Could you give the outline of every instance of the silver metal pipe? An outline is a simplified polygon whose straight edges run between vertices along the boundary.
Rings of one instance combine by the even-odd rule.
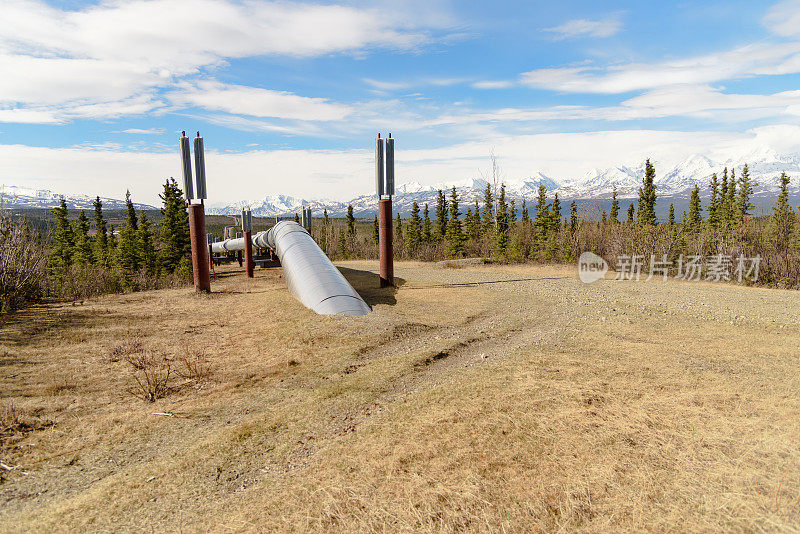
[[[367,315],[371,309],[319,247],[309,233],[300,225],[293,221],[281,221],[270,229],[252,236],[252,244],[257,247],[274,249],[280,259],[287,285],[291,294],[307,307],[320,314]],[[244,237],[216,242],[211,245],[213,253],[222,253],[243,250],[245,246]]]
[[[198,199],[207,199],[206,184],[206,177],[204,157],[204,147],[203,138],[199,136],[199,130],[195,139],[194,140],[195,162],[195,176],[197,184],[196,191]]]
[[[379,197],[383,195],[385,186],[384,151],[384,140],[380,138],[380,132],[375,140],[375,166],[376,188],[376,193]]]
[[[179,143],[182,163],[182,171],[184,190],[187,200],[191,201],[195,198],[193,188],[193,181],[190,150],[189,140],[186,136],[184,131],[179,139]]]
[[[320,314],[367,315],[371,309],[319,247],[308,232],[301,226],[293,221],[282,221],[271,228],[265,235],[267,245],[274,249],[279,257],[290,293],[307,307]],[[262,233],[253,238],[254,243],[264,234]]]

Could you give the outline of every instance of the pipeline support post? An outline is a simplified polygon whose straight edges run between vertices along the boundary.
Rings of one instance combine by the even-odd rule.
[[[394,285],[393,269],[393,256],[392,199],[381,199],[378,201],[379,223],[379,251],[380,273],[380,287],[388,287]]]
[[[244,246],[245,258],[246,274],[248,278],[254,278],[254,264],[253,255],[252,236],[252,232],[248,230],[244,232]]]
[[[188,211],[193,277],[196,292],[210,293],[210,280],[209,263],[211,259],[211,245],[206,235],[205,229],[204,202],[207,197],[206,186],[203,141],[198,132],[195,141],[195,163],[197,180],[196,197],[193,182],[190,147],[189,139],[183,130],[179,139],[179,143],[182,167],[184,191],[188,205]],[[200,200],[199,205],[191,202],[196,198]]]
[[[246,274],[248,278],[254,278],[254,272],[253,248],[252,239],[252,213],[250,209],[243,209],[241,218],[244,241],[245,262],[246,268]]]
[[[203,204],[189,204],[188,209],[191,251],[194,283],[196,292],[210,292],[210,282],[209,261],[206,257],[208,245],[205,229],[204,212],[204,208]]]
[[[394,140],[390,133],[388,138],[384,140],[379,133],[375,141],[375,161],[376,193],[378,197],[379,243],[380,287],[394,286],[393,265],[393,235],[392,202],[391,198],[394,193]],[[385,194],[389,198],[382,198]]]

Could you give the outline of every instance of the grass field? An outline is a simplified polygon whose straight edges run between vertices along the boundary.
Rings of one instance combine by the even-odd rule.
[[[257,270],[253,281],[232,267],[223,269],[207,297],[183,288],[104,297],[90,301],[37,307],[7,318],[0,328],[0,430],[0,532],[98,531],[225,532],[272,530],[305,531],[550,531],[800,531],[800,299],[796,292],[698,283],[601,281],[588,286],[577,281],[573,268],[491,265],[452,269],[417,263],[396,263],[399,289],[377,290],[376,262],[340,262],[342,270],[375,310],[362,318],[316,316],[287,294],[279,269]],[[164,379],[169,364],[166,395],[150,403],[138,386],[147,378]]]

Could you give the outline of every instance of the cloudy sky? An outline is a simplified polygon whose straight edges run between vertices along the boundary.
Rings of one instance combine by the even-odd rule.
[[[128,188],[136,201],[156,203],[159,186],[167,176],[179,177],[178,132],[200,130],[206,141],[209,200],[223,202],[274,194],[347,199],[371,189],[372,140],[378,131],[397,137],[398,182],[447,183],[477,177],[493,150],[510,180],[541,172],[559,178],[578,176],[591,168],[635,162],[649,156],[668,166],[693,153],[728,156],[767,146],[783,152],[800,152],[800,0],[773,3],[736,0],[659,2],[589,0],[465,2],[430,0],[318,3],[216,0],[115,0],[102,2],[1,0],[0,19],[0,183],[120,198]]]

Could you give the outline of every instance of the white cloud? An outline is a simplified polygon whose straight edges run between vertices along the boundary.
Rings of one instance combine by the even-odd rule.
[[[363,81],[380,92],[384,92],[409,89],[413,87],[436,86],[441,87],[450,86],[469,82],[470,78],[456,77],[428,77],[402,81],[392,81],[380,80],[369,78],[363,78]]]
[[[11,108],[9,109],[0,109],[0,123],[40,124],[59,124],[64,121],[57,117],[56,113],[51,110],[42,110],[23,108]]]
[[[532,87],[565,92],[600,93],[612,94],[657,88],[672,85],[695,85],[762,75],[781,74],[800,72],[800,42],[786,43],[761,43],[740,47],[729,51],[673,60],[650,63],[632,63],[602,67],[587,65],[539,69],[521,74],[521,82]]]
[[[513,82],[507,81],[479,81],[472,84],[471,83],[471,87],[478,89],[502,89],[511,87],[514,85]]]
[[[262,119],[225,114],[203,114],[202,116],[188,115],[189,118],[193,118],[221,126],[248,132],[274,132],[289,135],[311,135],[319,133],[322,130],[314,124],[310,123],[306,123],[278,124],[272,120]]]
[[[368,78],[364,78],[363,81],[372,87],[373,87],[382,91],[390,91],[402,89],[408,89],[412,84],[405,82],[394,82],[379,80]]]
[[[179,85],[179,90],[170,94],[169,98],[176,104],[200,107],[211,110],[224,111],[233,114],[310,121],[324,121],[341,120],[353,111],[349,106],[330,102],[326,99],[304,97],[288,92],[270,90],[239,85],[224,84],[214,80],[207,80],[194,83],[185,82]]]
[[[617,15],[600,20],[578,19],[571,20],[558,26],[544,29],[543,31],[553,33],[556,39],[564,39],[582,37],[592,37],[603,38],[613,36],[620,32],[623,26],[620,16]]]
[[[800,126],[769,126],[743,133],[706,131],[700,132],[638,130],[502,136],[437,148],[397,151],[397,181],[401,183],[415,180],[425,184],[451,183],[478,176],[478,170],[487,168],[489,152],[494,149],[509,180],[524,177],[539,171],[558,177],[576,177],[595,167],[639,163],[649,156],[666,167],[676,164],[695,152],[723,160],[750,153],[759,148],[772,148],[783,152],[800,151]],[[257,150],[238,153],[221,153],[208,149],[206,155],[210,202],[229,202],[274,193],[306,197],[327,197],[345,200],[372,189],[373,151],[364,150]],[[129,187],[136,201],[157,204],[160,185],[167,176],[180,176],[180,162],[176,153],[126,152],[103,147],[51,148],[0,144],[0,176],[10,185],[49,189],[66,194],[80,193],[120,198]]]
[[[535,124],[545,121],[622,121],[671,117],[691,117],[719,123],[744,122],[759,119],[782,117],[793,121],[800,113],[800,91],[788,91],[767,95],[726,93],[719,89],[706,85],[696,86],[673,86],[652,90],[624,101],[618,105],[593,107],[578,105],[531,108],[506,108],[478,111],[467,110],[441,115],[422,121],[421,126],[432,127],[489,123],[504,124],[507,129],[509,123]]]
[[[362,53],[373,48],[414,50],[432,41],[451,22],[446,14],[437,14],[436,6],[420,7],[429,17],[414,17],[406,6],[395,7],[391,4],[379,4],[368,7],[263,1],[195,0],[188,5],[180,0],[110,0],[75,11],[62,10],[34,0],[4,0],[0,21],[0,86],[0,108],[38,108],[42,122],[63,121],[73,117],[107,117],[148,112],[159,107],[158,91],[188,77],[197,78],[204,69],[219,65],[228,59],[265,55],[308,57],[337,53]],[[245,95],[258,111],[270,108],[268,93]],[[337,115],[338,111],[317,101],[323,116]],[[6,119],[16,116],[31,122],[38,116],[4,113]],[[115,111],[116,103],[123,103],[123,111]],[[139,105],[132,107],[125,104],[138,99]]]
[[[770,8],[765,15],[762,21],[763,25],[778,35],[787,36],[796,36],[800,35],[800,0],[786,0],[777,3]]]
[[[131,128],[129,129],[123,130],[119,133],[125,133],[139,135],[159,135],[164,133],[166,131],[162,128],[153,128],[145,129]]]

